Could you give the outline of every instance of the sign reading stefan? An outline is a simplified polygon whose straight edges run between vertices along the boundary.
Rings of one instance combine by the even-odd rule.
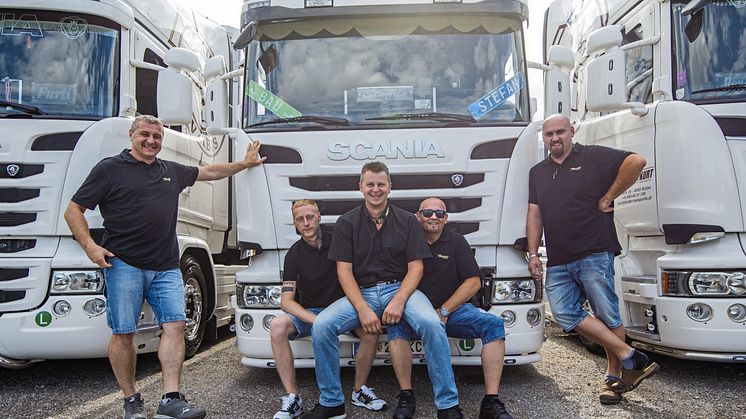
[[[475,102],[469,105],[468,108],[473,117],[478,120],[491,111],[503,103],[510,97],[525,87],[525,80],[522,73],[518,73],[512,78],[504,82]]]

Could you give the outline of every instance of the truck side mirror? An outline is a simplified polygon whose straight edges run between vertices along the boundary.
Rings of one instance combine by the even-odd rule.
[[[201,68],[198,56],[189,50],[181,48],[173,48],[165,54],[164,61],[169,67],[158,72],[157,97],[157,102],[159,117],[165,125],[185,125],[191,123],[192,119],[193,91],[193,84],[190,78],[181,72],[192,72]]]
[[[626,63],[626,55],[624,50],[619,47],[622,41],[621,30],[615,26],[606,26],[591,33],[588,38],[587,45],[588,54],[592,55],[599,52],[603,52],[603,54],[589,62],[585,79],[586,106],[589,111],[599,112],[616,111],[626,109],[630,109],[633,114],[641,116],[647,114],[647,109],[642,102],[627,102]]]
[[[208,60],[205,65],[205,77],[207,84],[205,95],[205,103],[204,118],[208,131],[212,131],[216,129],[224,128],[228,126],[228,90],[227,81],[221,78],[227,70],[224,57],[220,56],[215,56]]]
[[[574,58],[572,50],[564,46],[554,45],[549,49],[548,59],[549,69],[545,71],[544,89],[545,117],[555,114],[562,114],[568,117],[570,116],[570,73],[574,65]]]

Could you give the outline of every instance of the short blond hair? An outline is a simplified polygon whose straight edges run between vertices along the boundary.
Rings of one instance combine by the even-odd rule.
[[[300,199],[302,200],[295,201],[292,206],[291,211],[292,212],[299,207],[308,205],[313,206],[316,212],[319,212],[319,208],[317,203],[313,200],[309,199]]]

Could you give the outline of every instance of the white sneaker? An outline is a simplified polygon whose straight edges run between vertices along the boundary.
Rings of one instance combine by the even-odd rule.
[[[300,416],[302,412],[302,400],[299,395],[291,394],[282,397],[282,405],[280,410],[274,415],[273,419],[291,419]]]
[[[351,396],[352,404],[373,411],[381,411],[386,409],[387,405],[385,401],[377,397],[372,388],[363,385],[359,391],[353,391]]]

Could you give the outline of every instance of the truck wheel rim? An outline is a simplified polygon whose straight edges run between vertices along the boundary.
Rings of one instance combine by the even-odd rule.
[[[189,278],[185,285],[186,318],[186,322],[185,335],[187,340],[192,340],[197,337],[203,311],[202,298],[202,293],[198,281],[194,278]]]

